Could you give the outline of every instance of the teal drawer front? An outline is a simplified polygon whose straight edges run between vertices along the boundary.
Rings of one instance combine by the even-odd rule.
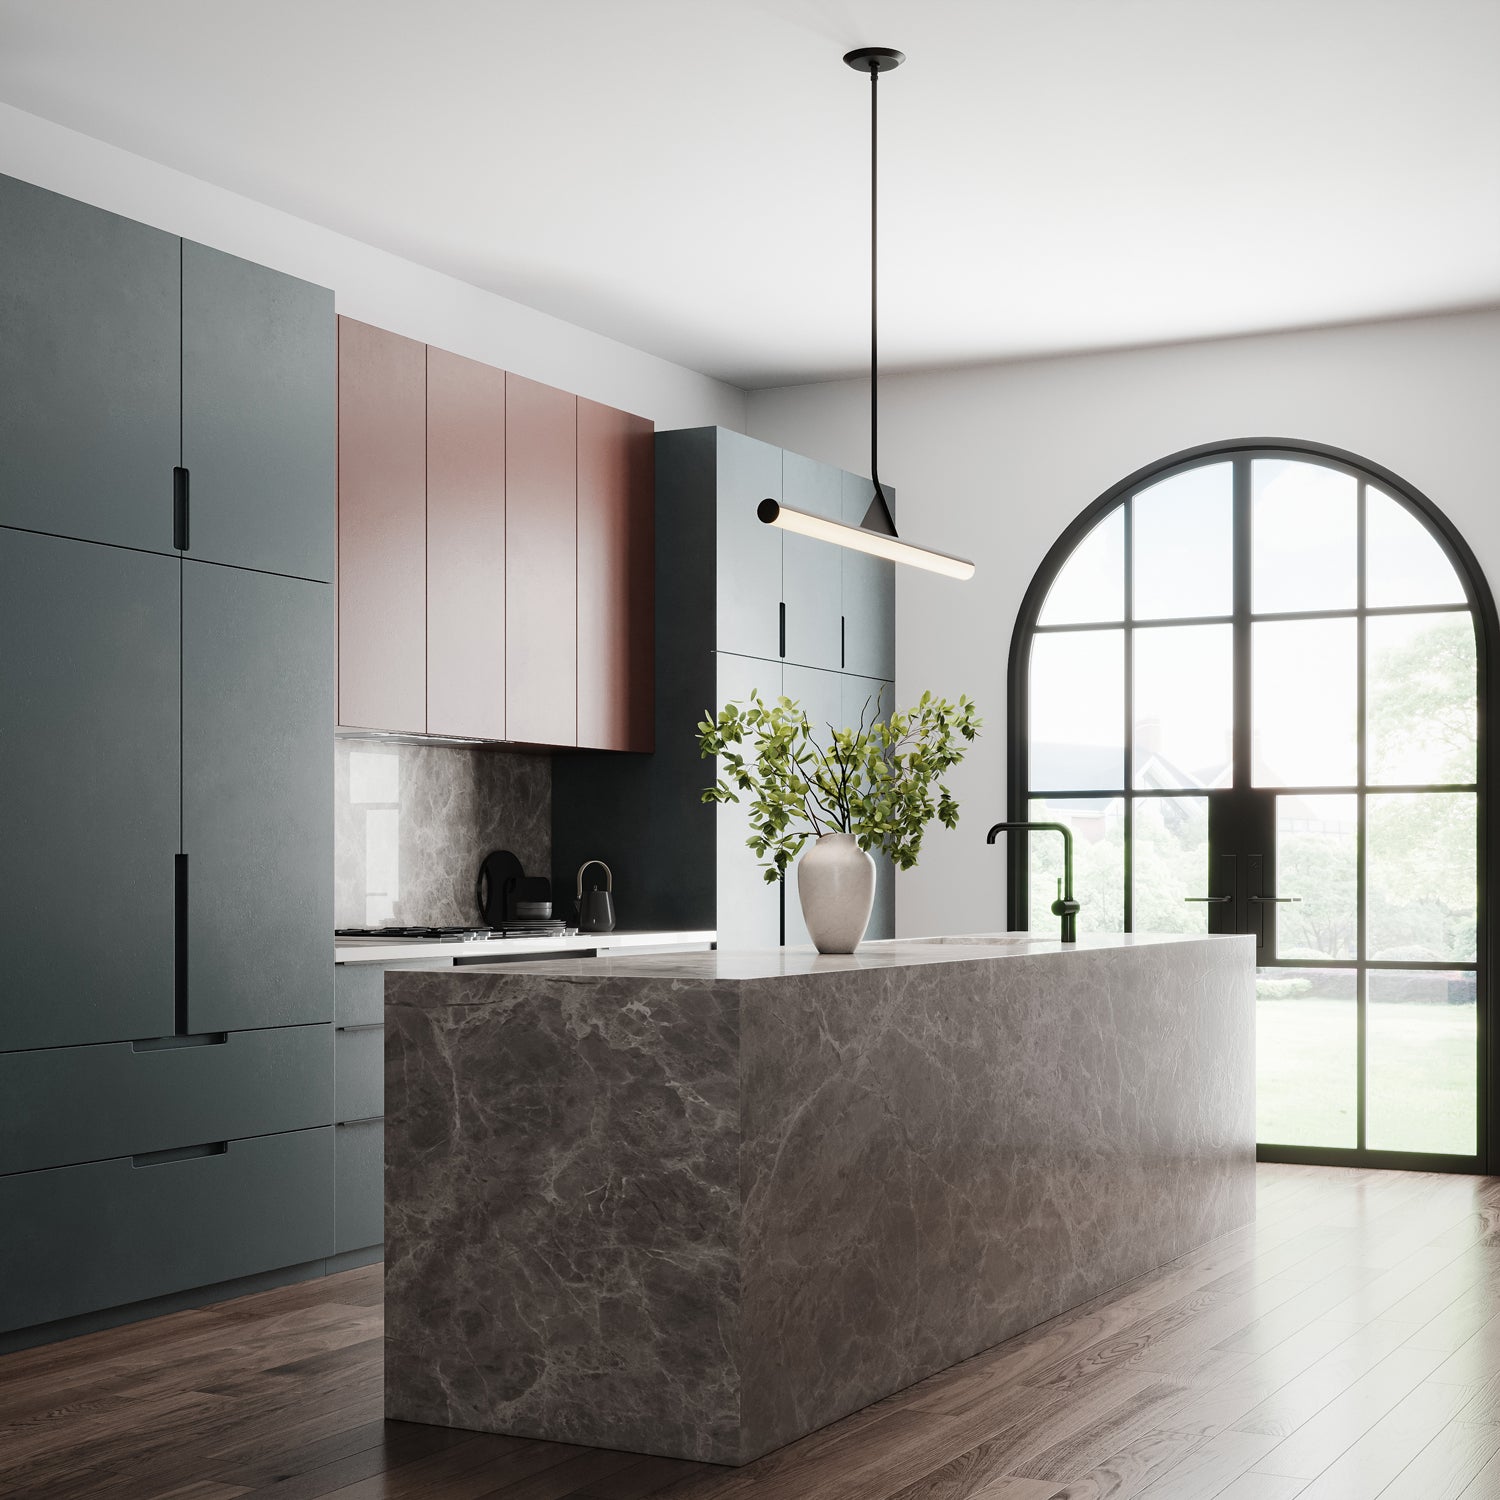
[[[365,1025],[382,1023],[384,1018],[384,968],[378,965],[366,964],[341,964],[335,966],[335,1020],[338,1025]]]
[[[383,1166],[384,1124],[379,1119],[338,1126],[335,1134],[337,1189],[336,1229],[337,1250],[341,1253],[383,1244]]]
[[[333,1033],[329,1024],[229,1033],[222,1043],[135,1050],[138,1044],[122,1043],[0,1054],[0,1173],[15,1173],[327,1125],[333,1122]]]
[[[335,1032],[335,1121],[342,1122],[374,1119],[383,1115],[384,1075],[384,1027],[378,1026],[339,1027]]]
[[[0,1177],[0,1331],[22,1328],[327,1257],[334,1247],[334,1128],[323,1128],[233,1142],[213,1154],[144,1162],[128,1158]]]

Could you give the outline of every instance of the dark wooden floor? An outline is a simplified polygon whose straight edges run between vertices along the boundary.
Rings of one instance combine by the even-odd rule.
[[[143,1500],[636,1500],[669,1493],[673,1500],[1124,1500],[1449,1500],[1500,1497],[1500,1180],[1262,1166],[1258,1224],[740,1470],[381,1421],[381,1282],[377,1267],[0,1358],[0,1497]]]

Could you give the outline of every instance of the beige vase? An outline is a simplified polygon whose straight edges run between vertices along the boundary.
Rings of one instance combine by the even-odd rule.
[[[871,916],[876,880],[876,866],[870,854],[860,849],[854,834],[836,833],[820,836],[798,862],[798,891],[805,925],[820,954],[853,954],[863,938]]]

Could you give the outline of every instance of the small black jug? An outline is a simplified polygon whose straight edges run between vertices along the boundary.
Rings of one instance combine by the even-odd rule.
[[[612,872],[602,860],[592,859],[580,866],[577,876],[578,931],[606,933],[612,931],[615,925],[615,914],[612,896]],[[603,889],[591,889],[585,892],[583,884],[585,872],[595,864],[604,870],[606,883]]]

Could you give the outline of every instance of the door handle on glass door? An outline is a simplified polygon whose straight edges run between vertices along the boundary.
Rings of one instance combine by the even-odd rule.
[[[1253,902],[1267,904],[1300,903],[1303,898],[1295,897],[1284,897],[1252,895],[1248,899]]]
[[[1233,898],[1227,895],[1219,896],[1187,897],[1182,899],[1187,903],[1205,903],[1218,904],[1230,902]]]

